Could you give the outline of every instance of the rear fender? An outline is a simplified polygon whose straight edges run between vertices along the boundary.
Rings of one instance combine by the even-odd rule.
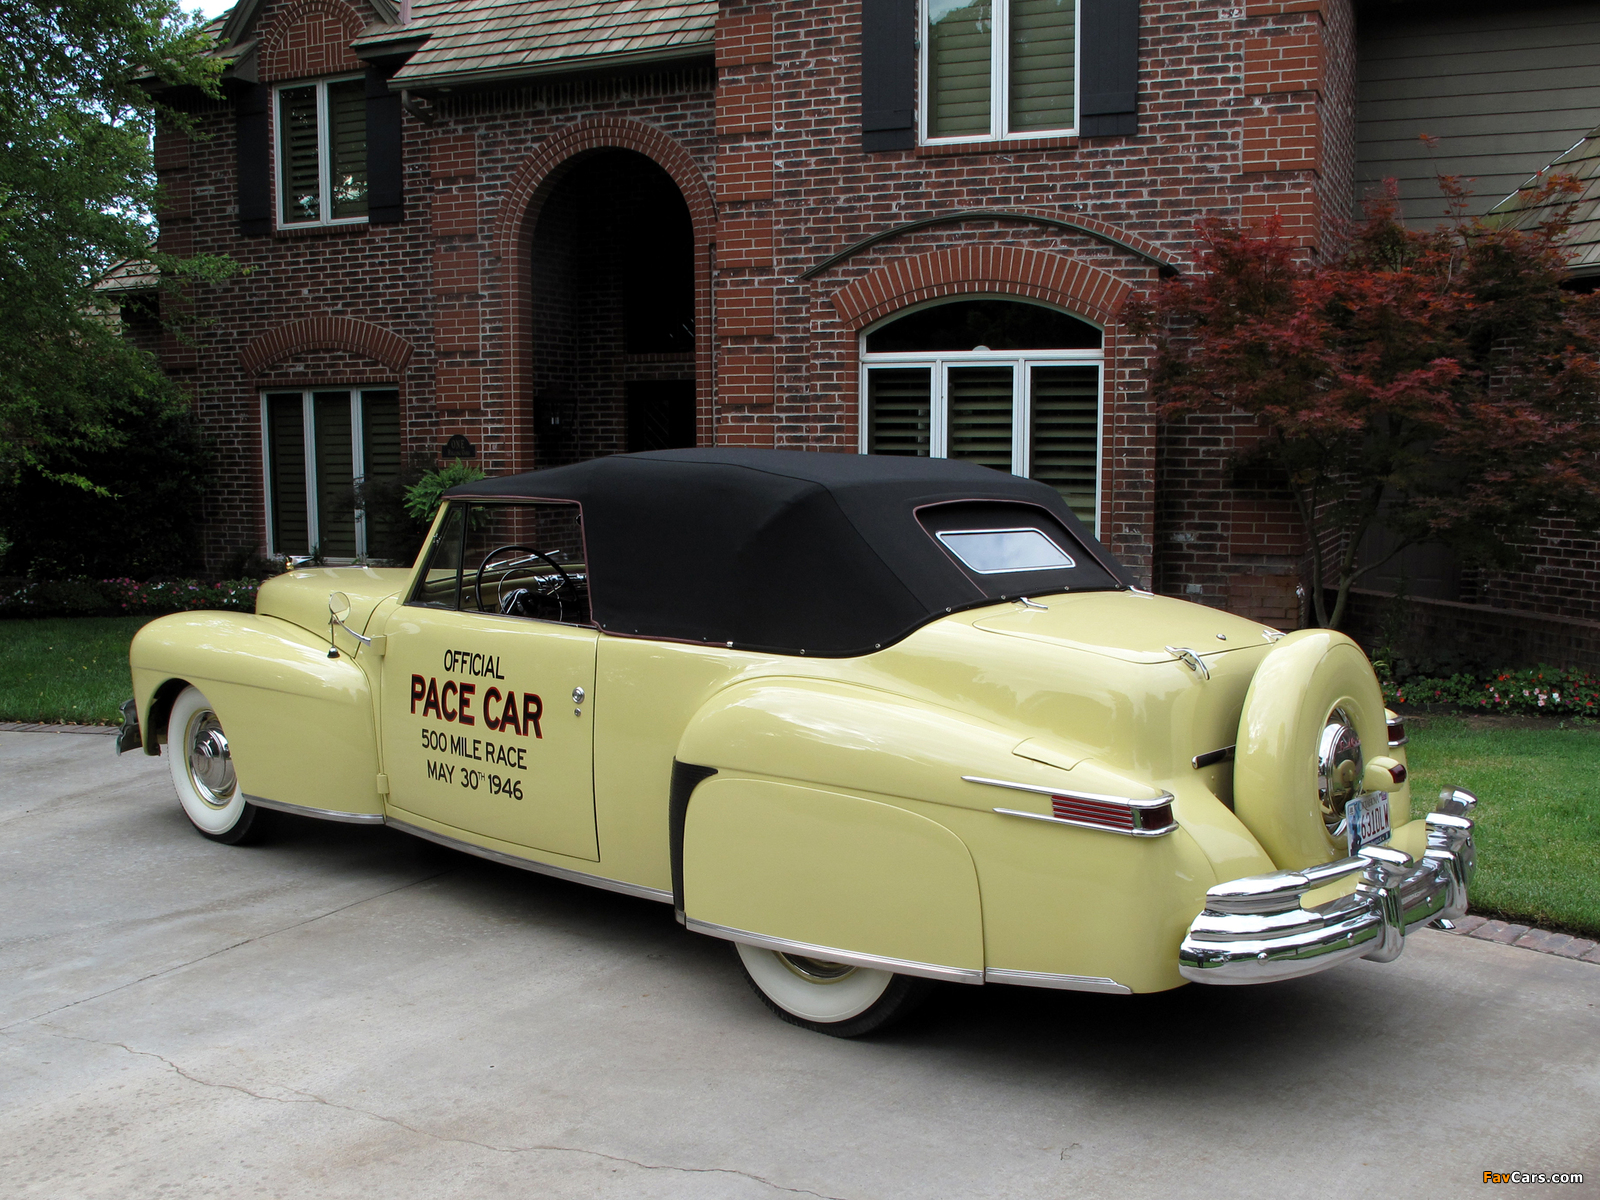
[[[293,806],[377,816],[384,812],[377,788],[378,763],[372,692],[366,673],[349,654],[328,659],[326,642],[284,620],[217,611],[168,615],[144,626],[135,636],[129,657],[148,753],[170,734],[166,727],[172,703],[185,685],[197,686],[210,701],[226,731],[240,785],[247,794]]]

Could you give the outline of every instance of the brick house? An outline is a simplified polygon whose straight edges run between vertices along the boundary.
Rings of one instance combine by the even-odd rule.
[[[1223,8],[1181,0],[856,0],[834,4],[580,0],[244,0],[215,27],[227,70],[223,101],[192,100],[202,137],[158,136],[163,249],[230,254],[250,272],[195,297],[210,322],[192,343],[164,340],[163,365],[189,385],[223,455],[222,479],[207,515],[207,561],[253,548],[354,557],[368,546],[345,501],[352,481],[464,442],[489,473],[521,471],[610,452],[698,443],[963,456],[1052,482],[1133,571],[1159,588],[1292,627],[1304,534],[1283,496],[1238,488],[1227,462],[1255,433],[1223,416],[1158,426],[1141,384],[1146,350],[1122,324],[1128,297],[1168,272],[1187,270],[1198,218],[1278,216],[1311,254],[1328,245],[1358,194],[1357,13],[1350,0],[1253,0]]]

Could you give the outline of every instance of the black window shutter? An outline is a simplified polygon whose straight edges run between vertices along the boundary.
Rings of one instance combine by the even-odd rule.
[[[1079,134],[1084,137],[1132,135],[1138,132],[1136,100],[1138,77],[1139,15],[1138,0],[1081,0],[1082,27],[1079,48],[1081,103]]]
[[[241,235],[246,237],[267,236],[271,231],[270,128],[269,113],[272,90],[270,86],[257,83],[245,83],[235,92],[238,209]]]
[[[867,152],[909,149],[915,145],[916,123],[915,98],[917,0],[862,0],[862,45],[861,50],[862,94],[862,149]]]
[[[388,79],[393,70],[370,65],[365,73],[366,89],[368,195],[368,218],[371,225],[400,223],[404,220],[401,96],[389,90]]]

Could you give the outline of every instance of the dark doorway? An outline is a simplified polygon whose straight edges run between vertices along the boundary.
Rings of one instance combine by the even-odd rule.
[[[572,160],[543,203],[534,236],[532,345],[537,465],[550,466],[625,451],[695,444],[694,313],[694,243],[689,210],[672,178],[642,154],[608,149]]]
[[[627,451],[632,452],[690,447],[696,443],[695,381],[691,380],[638,380],[627,383]]]

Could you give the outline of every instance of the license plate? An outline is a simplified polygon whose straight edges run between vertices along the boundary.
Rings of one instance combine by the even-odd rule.
[[[1390,810],[1388,793],[1380,791],[1360,796],[1348,802],[1346,808],[1347,835],[1350,855],[1354,856],[1362,847],[1387,841],[1391,836]]]

